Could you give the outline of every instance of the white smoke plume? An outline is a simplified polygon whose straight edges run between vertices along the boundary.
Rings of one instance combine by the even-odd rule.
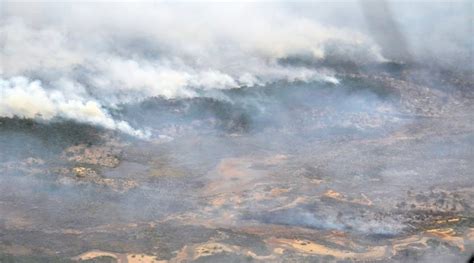
[[[146,138],[150,135],[140,130],[135,130],[127,123],[123,121],[116,121],[109,115],[97,101],[91,100],[86,100],[83,98],[67,98],[63,92],[55,90],[50,91],[43,89],[40,81],[31,81],[23,77],[16,77],[6,80],[0,80],[0,88],[2,91],[2,97],[0,105],[0,116],[9,117],[19,116],[29,118],[40,118],[44,120],[50,120],[56,117],[61,117],[78,121],[102,126],[109,129],[115,129],[140,138]]]
[[[67,118],[125,132],[137,136],[145,136],[144,132],[112,117],[109,111],[124,103],[138,102],[149,97],[160,96],[167,98],[196,97],[208,90],[260,86],[277,81],[315,81],[338,82],[330,69],[281,64],[279,60],[294,57],[303,57],[315,61],[323,60],[329,47],[332,56],[336,56],[359,63],[385,61],[378,46],[366,35],[356,30],[319,23],[315,20],[289,11],[284,5],[246,4],[229,3],[209,5],[186,3],[62,3],[6,3],[0,23],[0,68],[1,80],[0,115],[52,120],[56,117]]]

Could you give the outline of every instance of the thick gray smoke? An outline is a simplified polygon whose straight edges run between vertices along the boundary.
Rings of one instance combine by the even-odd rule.
[[[113,129],[144,138],[150,135],[144,127],[132,127],[112,114],[113,110],[125,103],[138,102],[150,97],[185,98],[200,96],[210,90],[260,86],[279,81],[293,82],[297,81],[308,82],[317,81],[339,83],[332,69],[279,63],[287,58],[302,58],[315,62],[336,58],[358,64],[377,63],[387,61],[383,55],[384,43],[377,34],[373,39],[370,31],[366,30],[356,2],[347,3],[345,8],[320,3],[274,4],[254,4],[224,3],[209,5],[201,5],[190,3],[73,3],[19,3],[3,2],[0,23],[0,75],[0,117],[14,116],[47,120],[65,118]],[[439,43],[443,51],[446,44],[462,56],[468,49],[460,36],[473,29],[462,20],[449,25],[456,28],[449,33],[456,36],[451,43]],[[434,4],[435,8],[428,8],[427,17],[418,28],[424,30],[424,23],[432,22],[440,4]],[[405,10],[393,12],[394,18],[406,17]],[[438,45],[431,43],[428,50],[432,53]],[[421,11],[432,5],[428,4],[415,8]],[[399,30],[403,35],[410,25]],[[325,12],[332,15],[328,17],[319,15]],[[395,27],[397,18],[390,23]],[[448,12],[445,19],[452,18]]]
[[[0,258],[11,251],[22,254],[45,254],[71,258],[90,250],[153,253],[157,260],[186,260],[209,261],[210,257],[193,258],[206,242],[224,244],[236,252],[222,251],[219,262],[231,262],[233,253],[242,253],[242,260],[299,262],[332,260],[289,245],[275,247],[279,239],[295,239],[297,247],[315,248],[299,239],[313,241],[343,256],[332,261],[369,261],[365,256],[375,247],[386,246],[386,250],[374,259],[410,262],[459,259],[474,248],[473,242],[462,251],[453,251],[468,234],[472,236],[474,192],[472,185],[474,131],[473,47],[472,1],[456,2],[427,1],[417,2],[348,0],[332,2],[312,1],[242,3],[142,2],[61,1],[17,2],[0,0]],[[437,232],[447,245],[424,244],[425,234],[435,241]],[[427,233],[432,227],[443,231]]]
[[[277,81],[324,81],[338,83],[330,70],[278,64],[280,59],[296,56],[308,56],[313,59],[324,59],[326,46],[337,41],[354,50],[340,50],[342,57],[363,48],[368,61],[383,61],[376,46],[364,35],[356,32],[322,25],[312,20],[295,16],[281,8],[239,4],[221,5],[208,9],[190,4],[70,4],[65,6],[53,4],[39,4],[35,8],[39,13],[27,13],[21,4],[5,3],[1,24],[1,87],[0,115],[4,117],[15,116],[48,120],[60,117],[103,126],[141,137],[147,136],[142,127],[135,129],[128,124],[111,116],[108,110],[121,104],[140,101],[148,97],[161,96],[166,98],[195,97],[207,90],[237,88],[244,86],[260,86]]]

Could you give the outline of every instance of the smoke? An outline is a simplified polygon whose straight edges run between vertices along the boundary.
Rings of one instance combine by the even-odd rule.
[[[454,4],[438,3],[403,4],[363,2],[348,2],[343,5],[322,3],[216,3],[212,5],[193,3],[154,3],[146,2],[124,3],[23,3],[3,2],[0,23],[0,77],[2,81],[0,104],[1,116],[14,116],[52,120],[60,117],[119,130],[135,136],[146,137],[146,127],[133,127],[118,117],[121,105],[139,102],[151,97],[162,97],[167,99],[206,96],[214,90],[264,86],[277,82],[339,82],[335,71],[317,62],[332,60],[359,65],[374,64],[393,60],[403,62],[410,56],[410,61],[434,62],[443,66],[472,69],[472,37],[472,23],[455,15],[461,10],[469,10],[467,1]],[[12,106],[12,97],[32,106],[19,106]],[[25,95],[32,88],[42,99],[34,102],[32,94]],[[296,60],[311,61],[307,65],[281,62]],[[18,79],[23,79],[34,84],[23,84],[18,87]],[[440,25],[433,29],[433,24],[436,20]],[[385,28],[393,33],[387,35]]]
[[[374,1],[362,0],[360,3],[366,19],[371,34],[381,46],[385,47],[384,53],[388,58],[395,59],[399,59],[403,61],[409,60],[410,56],[405,38],[399,30],[397,24],[394,19],[388,3],[385,1]]]
[[[353,54],[363,50],[366,62],[384,60],[375,44],[366,36],[356,31],[322,25],[316,21],[295,15],[280,6],[270,6],[234,4],[206,7],[190,4],[141,3],[111,4],[72,3],[68,4],[36,3],[4,3],[5,14],[0,21],[1,92],[0,113],[3,118],[15,116],[51,120],[65,118],[118,130],[142,138],[147,137],[146,127],[134,128],[111,113],[124,104],[139,102],[151,97],[178,98],[190,98],[205,95],[207,91],[245,87],[264,86],[278,81],[293,82],[310,82],[317,81],[337,83],[337,79],[330,69],[281,64],[279,60],[294,57],[306,57],[315,61],[325,58],[327,48],[331,49],[331,54],[350,59]]]
[[[419,213],[428,224],[437,218],[421,210],[439,202],[438,195],[420,194],[427,202],[411,201],[410,187],[427,192],[430,187],[451,189],[471,183],[472,93],[455,92],[470,89],[473,83],[460,77],[453,82],[449,76],[431,74],[439,68],[472,69],[472,28],[464,19],[469,16],[460,11],[466,4],[453,4],[452,9],[444,9],[445,3],[402,4],[389,1],[378,5],[374,2],[345,1],[341,3],[199,3],[22,3],[2,2],[0,8],[0,133],[0,172],[6,175],[0,178],[0,211],[21,211],[32,224],[31,229],[44,231],[44,224],[53,230],[138,221],[170,222],[179,217],[188,225],[218,222],[219,230],[232,225],[276,224],[324,231],[341,230],[357,243],[368,238],[397,238],[407,234],[407,228]],[[440,200],[460,209],[473,198],[455,193]],[[93,126],[121,132],[144,140],[116,137]],[[114,247],[116,240],[131,240],[117,236],[113,226],[113,238],[102,239]],[[0,220],[18,221],[15,215],[1,212]],[[98,163],[103,159],[121,162],[114,168]],[[328,189],[336,190],[339,198],[325,197]],[[237,161],[223,167],[229,172],[220,172],[227,157]],[[426,77],[426,85],[412,82]],[[91,172],[84,175],[75,172],[77,168]],[[83,243],[96,244],[95,237]],[[64,237],[51,238],[62,244]]]
[[[56,117],[60,117],[101,126],[110,129],[118,130],[128,134],[136,136],[140,138],[145,138],[149,136],[142,131],[133,129],[129,124],[123,121],[116,121],[103,109],[99,103],[93,100],[84,100],[81,98],[66,98],[64,94],[55,90],[49,91],[43,89],[40,81],[31,81],[23,77],[16,77],[6,80],[0,79],[0,88],[2,91],[2,99],[0,105],[0,115],[3,117],[12,117],[19,116],[27,118],[37,118],[45,120],[50,120]]]

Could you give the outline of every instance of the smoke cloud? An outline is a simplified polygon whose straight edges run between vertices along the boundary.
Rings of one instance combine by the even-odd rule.
[[[52,120],[59,117],[102,126],[109,129],[116,129],[135,136],[146,137],[143,127],[135,129],[125,122],[113,117],[110,111],[125,103],[138,102],[150,97],[185,98],[201,96],[210,90],[229,89],[243,87],[263,86],[277,81],[294,82],[307,82],[318,81],[338,83],[332,71],[328,69],[280,64],[279,60],[295,56],[303,56],[315,61],[325,58],[325,50],[329,45],[345,46],[337,51],[342,58],[363,49],[366,61],[383,61],[378,49],[368,37],[359,33],[320,24],[313,20],[293,15],[282,8],[235,4],[208,8],[191,4],[158,4],[144,3],[116,5],[102,4],[73,4],[59,5],[46,3],[36,4],[35,9],[40,13],[28,13],[22,4],[5,3],[5,15],[1,21],[1,87],[0,114],[4,117],[14,116]]]
[[[0,25],[0,73],[1,83],[0,114],[4,117],[14,116],[52,120],[58,117],[71,119],[122,131],[132,135],[146,137],[145,127],[132,127],[112,113],[124,104],[138,102],[150,97],[185,98],[204,96],[211,90],[231,89],[243,87],[263,86],[276,82],[310,82],[317,81],[339,83],[335,73],[329,68],[314,65],[329,58],[361,65],[388,61],[383,55],[391,47],[384,47],[378,36],[373,37],[381,46],[372,39],[370,31],[364,28],[362,15],[353,8],[356,2],[347,4],[353,14],[344,19],[347,13],[337,5],[311,4],[220,3],[211,6],[192,3],[63,3],[22,3],[4,2]],[[312,62],[314,66],[303,66],[280,61],[294,58]],[[465,33],[466,25],[462,22],[450,24],[461,25],[457,32]],[[394,17],[399,18],[403,10],[394,10]],[[329,18],[321,15],[323,11],[336,15]],[[399,32],[413,35],[403,27]],[[399,19],[393,19],[391,23],[394,28]],[[427,17],[437,13],[435,7]],[[456,43],[463,45],[459,36]],[[453,45],[441,42],[440,46]],[[315,10],[304,13],[304,9]]]
[[[23,77],[15,77],[7,80],[0,80],[0,89],[2,89],[2,98],[0,106],[0,115],[3,117],[10,117],[19,116],[27,118],[37,118],[45,120],[50,120],[54,118],[59,117],[76,120],[81,122],[99,125],[109,129],[114,129],[142,138],[148,137],[148,134],[142,131],[133,129],[129,124],[123,121],[115,121],[102,107],[97,101],[84,99],[79,97],[77,99],[71,98],[66,98],[63,92],[55,90],[44,90],[40,81],[32,81]]]

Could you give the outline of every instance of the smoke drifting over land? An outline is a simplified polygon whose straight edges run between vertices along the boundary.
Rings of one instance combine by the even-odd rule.
[[[299,58],[316,63],[329,59],[362,65],[401,58],[395,57],[383,58],[382,48],[390,52],[391,46],[378,46],[364,28],[358,12],[352,12],[349,18],[343,17],[354,3],[348,3],[344,9],[341,5],[313,4],[251,4],[223,3],[205,7],[191,3],[170,4],[160,3],[66,3],[62,4],[46,3],[16,3],[4,2],[2,8],[1,29],[1,48],[2,99],[0,103],[0,116],[52,119],[58,117],[99,125],[141,137],[146,137],[145,127],[133,127],[111,115],[110,110],[124,103],[138,102],[149,97],[181,98],[201,96],[208,90],[260,86],[278,81],[303,82],[319,81],[337,83],[333,70],[322,67],[318,68],[279,63],[284,59]],[[469,21],[460,20],[450,24],[451,33],[457,36],[451,43],[440,42],[441,48],[435,48],[435,52],[446,52],[444,46],[451,45],[459,57],[466,58],[471,47],[461,38],[470,35]],[[433,18],[438,4],[424,12],[425,4],[415,9],[429,16],[418,25],[421,31]],[[333,17],[319,21],[316,15],[323,10],[333,13]],[[305,8],[314,7],[315,14],[300,15]],[[378,21],[376,14],[367,14],[369,23]],[[353,27],[343,22],[347,19],[357,21]],[[383,32],[373,30],[378,41]],[[393,15],[406,17],[403,9]],[[372,10],[369,2],[364,8]],[[337,15],[338,9],[342,9],[341,16]],[[460,3],[456,6],[461,9],[464,4]],[[31,101],[37,95],[39,100]],[[443,33],[436,31],[432,35]]]
[[[280,64],[278,60],[294,56],[304,56],[312,60],[323,59],[328,46],[343,46],[335,51],[338,56],[355,60],[357,55],[370,62],[383,60],[376,46],[363,34],[320,24],[312,19],[296,17],[282,8],[248,5],[232,4],[206,8],[192,4],[69,4],[59,5],[43,3],[35,6],[38,12],[27,13],[21,4],[5,3],[1,27],[2,88],[1,115],[49,119],[60,117],[100,125],[135,135],[146,136],[139,126],[136,131],[126,123],[112,117],[108,110],[123,103],[138,102],[148,97],[161,96],[168,98],[195,97],[210,89],[226,89],[247,86],[260,86],[277,81],[320,81],[337,82],[330,70]]]
[[[280,64],[281,59],[300,58],[315,62],[330,58],[363,65],[388,60],[382,56],[381,49],[361,27],[334,26],[345,19],[336,15],[328,20],[320,22],[310,14],[302,17],[298,11],[306,6],[278,4],[216,4],[210,7],[197,4],[133,3],[112,4],[106,3],[71,3],[59,4],[49,3],[27,4],[5,2],[1,23],[1,49],[2,99],[0,103],[0,115],[47,119],[60,117],[98,125],[146,138],[145,126],[132,128],[129,124],[113,117],[109,111],[123,103],[138,102],[149,97],[162,96],[166,98],[197,97],[209,90],[261,86],[277,81],[315,81],[338,82],[331,69]],[[470,34],[463,20],[452,25],[463,37]],[[338,6],[319,5],[315,4],[315,8],[335,12]],[[471,47],[467,47],[459,53],[464,54]],[[25,5],[33,5],[30,13]],[[370,9],[370,4],[366,4],[364,9]],[[351,17],[357,20],[357,13]]]
[[[225,3],[157,2],[112,3],[102,2],[26,3],[5,1],[0,3],[0,233],[0,263],[6,255],[58,256],[72,261],[103,253],[118,258],[138,258],[137,253],[169,261],[246,262],[250,259],[263,262],[341,261],[431,261],[432,257],[450,260],[464,260],[474,248],[474,187],[472,182],[474,86],[472,3],[374,1]]]

